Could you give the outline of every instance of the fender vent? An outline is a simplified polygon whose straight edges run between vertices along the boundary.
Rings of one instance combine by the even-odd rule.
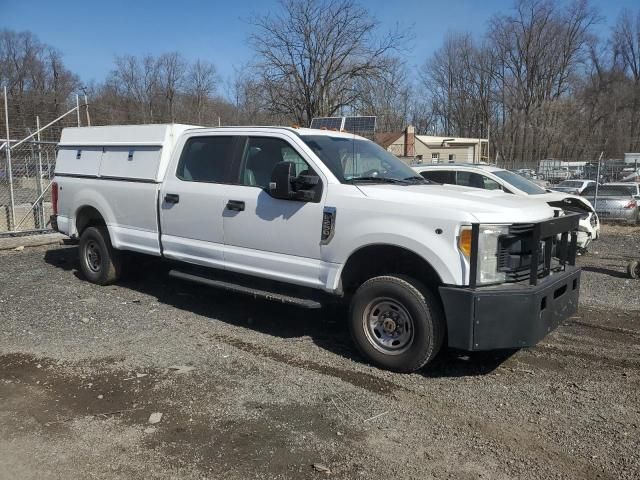
[[[321,236],[321,245],[325,245],[329,243],[333,237],[335,230],[336,207],[325,207],[323,213],[322,225]]]

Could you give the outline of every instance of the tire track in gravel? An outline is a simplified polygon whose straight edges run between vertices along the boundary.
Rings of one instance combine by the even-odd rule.
[[[540,433],[523,424],[507,428],[469,412],[457,410],[455,406],[440,397],[436,391],[428,397],[429,409],[441,413],[442,417],[455,424],[457,429],[464,430],[470,427],[483,436],[514,451],[518,455],[524,456],[533,462],[538,462],[542,458],[553,465],[553,469],[572,472],[583,478],[594,478],[615,479],[583,460],[564,452],[562,446],[554,443],[548,438],[539,439]],[[291,366],[308,370],[324,375],[328,375],[373,393],[387,396],[403,405],[416,405],[426,400],[426,395],[401,384],[383,379],[368,373],[347,370],[297,358],[264,346],[245,341],[238,338],[220,334],[208,334],[213,338],[248,353]]]
[[[409,391],[406,387],[365,372],[359,372],[322,364],[317,362],[300,358],[280,352],[271,348],[242,340],[238,338],[218,333],[208,333],[209,337],[251,354],[265,358],[291,366],[334,377],[352,385],[356,387],[361,388],[373,393],[393,397],[395,392],[400,391]]]

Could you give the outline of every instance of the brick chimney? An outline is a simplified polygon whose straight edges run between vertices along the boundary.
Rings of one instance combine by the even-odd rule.
[[[411,125],[408,125],[405,130],[404,135],[404,157],[415,157],[415,127]]]

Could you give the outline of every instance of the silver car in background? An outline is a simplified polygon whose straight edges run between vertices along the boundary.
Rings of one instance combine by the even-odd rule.
[[[598,216],[603,220],[609,220],[624,221],[630,224],[635,224],[639,222],[640,218],[640,211],[638,207],[638,196],[634,194],[631,187],[618,185],[603,185],[598,187],[596,201],[596,186],[592,186],[588,187],[584,190],[582,195],[594,205]]]
[[[560,192],[565,193],[580,195],[587,187],[591,186],[595,186],[596,182],[592,180],[566,180],[561,182],[556,186],[550,188],[551,190]]]

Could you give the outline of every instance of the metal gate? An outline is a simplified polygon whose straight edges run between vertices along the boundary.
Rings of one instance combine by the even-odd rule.
[[[44,126],[40,125],[40,117],[36,114],[32,127],[24,126],[24,118],[20,126],[12,126],[9,114],[7,90],[5,86],[4,93],[4,105],[1,128],[6,134],[0,136],[0,234],[30,231],[45,231],[51,228],[49,221],[52,210],[50,187],[55,169],[56,150],[62,128],[69,126],[81,126],[81,108],[89,108],[85,96],[84,104],[80,104],[79,97],[76,95],[76,105]],[[87,125],[89,119],[87,110]]]

